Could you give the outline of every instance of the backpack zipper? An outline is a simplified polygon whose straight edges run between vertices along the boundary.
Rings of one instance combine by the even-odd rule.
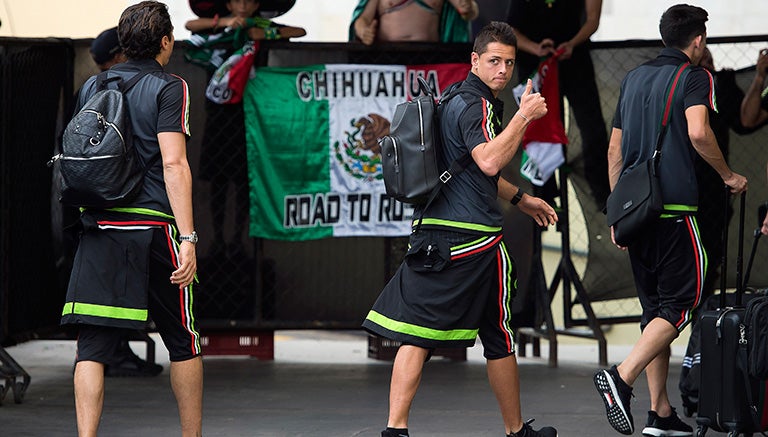
[[[97,111],[90,109],[85,109],[81,112],[86,112],[95,114],[99,123],[105,126],[111,127],[117,134],[120,138],[122,144],[124,145],[125,143],[123,136],[121,132],[114,123],[107,121],[101,113]],[[100,144],[101,140],[97,140],[94,144],[93,138],[91,138],[91,144],[94,145]]]
[[[422,147],[421,151],[423,152],[425,150],[424,135],[424,126],[422,108],[421,106],[422,104],[421,100],[418,100],[419,123],[420,133],[420,143]]]
[[[396,140],[395,137],[390,136],[391,141],[392,141],[394,153],[394,163],[395,173],[399,173],[399,154],[398,145]]]

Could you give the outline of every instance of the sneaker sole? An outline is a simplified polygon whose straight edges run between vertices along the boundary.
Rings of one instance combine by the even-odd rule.
[[[634,431],[633,425],[625,409],[620,400],[617,388],[614,383],[613,379],[606,370],[600,370],[594,377],[594,384],[604,403],[609,424],[617,431],[625,435],[631,435]]]
[[[659,437],[688,437],[693,436],[693,432],[682,431],[672,430],[664,430],[657,428],[647,427],[642,430],[642,436]]]

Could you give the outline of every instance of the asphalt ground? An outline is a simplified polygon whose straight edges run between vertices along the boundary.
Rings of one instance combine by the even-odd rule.
[[[386,424],[388,391],[391,363],[367,357],[367,335],[358,331],[278,331],[275,336],[275,360],[267,361],[244,357],[209,356],[204,358],[204,436],[377,436]],[[546,358],[546,347],[542,346],[543,358],[519,358],[524,418],[535,418],[534,428],[547,425],[557,427],[560,436],[619,436],[607,423],[602,402],[593,386],[592,377],[598,366],[597,345],[590,343],[571,345],[560,343],[558,368],[549,368]],[[409,423],[412,437],[443,436],[503,436],[503,426],[495,399],[488,384],[480,345],[468,349],[467,360],[461,363],[437,357],[426,364],[421,385],[413,406]],[[0,436],[73,436],[77,435],[72,384],[74,341],[34,340],[7,349],[8,353],[31,375],[31,382],[20,404],[15,403],[11,391],[6,395],[0,408]],[[156,336],[156,360],[165,367],[160,376],[143,378],[107,378],[105,404],[100,431],[101,436],[171,436],[180,434],[175,401],[170,388],[167,352]],[[642,429],[649,401],[645,379],[641,377],[636,384],[632,406],[636,427]],[[677,346],[673,351],[669,390],[674,404],[682,411],[677,385],[683,351]],[[630,346],[609,346],[609,362],[618,362],[629,350]],[[144,356],[143,342],[131,344],[138,355]],[[695,428],[695,418],[683,419]]]

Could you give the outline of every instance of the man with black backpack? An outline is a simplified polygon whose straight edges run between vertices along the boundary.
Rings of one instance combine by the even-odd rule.
[[[194,230],[191,173],[186,154],[186,139],[189,134],[188,89],[184,80],[162,70],[170,59],[174,44],[173,27],[165,4],[153,1],[145,1],[126,8],[120,18],[118,29],[120,42],[128,61],[110,68],[106,77],[118,86],[140,76],[136,83],[122,93],[129,116],[130,137],[125,139],[144,168],[140,185],[129,197],[105,207],[86,206],[81,217],[83,230],[75,259],[62,317],[62,324],[74,324],[79,329],[74,380],[78,430],[80,436],[96,436],[100,420],[104,395],[104,364],[109,362],[127,329],[143,329],[150,314],[170,354],[171,383],[178,405],[183,436],[199,436],[202,432],[202,370],[201,347],[192,312],[192,284],[196,274],[196,234]],[[78,100],[79,110],[97,93],[97,75],[84,84]],[[106,137],[91,138],[94,145]]]
[[[543,226],[556,223],[555,210],[542,200],[528,195],[498,175],[516,153],[528,123],[543,116],[547,110],[544,100],[539,93],[531,93],[531,82],[522,97],[519,109],[506,128],[501,128],[503,104],[497,97],[512,77],[517,45],[513,30],[506,23],[493,22],[480,31],[475,40],[471,61],[471,71],[455,96],[439,106],[442,147],[440,157],[442,169],[466,153],[473,158],[466,168],[447,182],[432,203],[415,207],[414,216],[422,220],[410,238],[410,247],[400,268],[382,292],[362,325],[371,333],[402,342],[394,362],[390,389],[389,418],[383,437],[407,436],[409,411],[421,377],[423,365],[434,348],[473,346],[478,335],[483,343],[490,383],[499,404],[507,437],[557,436],[555,428],[545,427],[537,431],[522,419],[514,338],[510,316],[510,305],[516,291],[516,275],[514,262],[507,253],[502,234],[503,212],[496,198],[511,202]]]

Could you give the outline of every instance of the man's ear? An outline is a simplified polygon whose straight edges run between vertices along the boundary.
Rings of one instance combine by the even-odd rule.
[[[699,48],[700,48],[703,41],[704,35],[700,34],[694,38],[694,47],[698,49]]]

